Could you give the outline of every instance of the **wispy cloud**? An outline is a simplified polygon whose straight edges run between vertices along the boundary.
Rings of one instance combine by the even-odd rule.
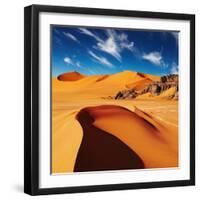
[[[64,35],[68,38],[78,43],[80,43],[78,39],[73,35],[70,33],[63,32]]]
[[[106,41],[100,42],[97,43],[97,47],[96,48],[109,54],[116,58],[117,60],[121,61],[120,49],[118,45],[116,43],[114,39],[115,38],[109,37]]]
[[[60,46],[62,45],[61,39],[59,37],[55,36],[54,39],[56,43]]]
[[[107,53],[111,55],[117,59],[119,61],[121,61],[121,55],[120,53],[125,49],[132,51],[134,46],[134,44],[133,42],[129,42],[128,37],[125,33],[117,33],[116,31],[109,29],[106,31],[108,38],[104,41],[98,42],[97,45],[97,49],[98,49]]]
[[[171,74],[178,74],[179,69],[178,71],[178,65],[174,62],[173,61],[171,68],[171,72],[170,70]]]
[[[109,62],[106,58],[101,56],[97,56],[96,54],[89,50],[88,52],[94,59],[100,63],[109,67],[113,67],[113,64]]]
[[[79,28],[80,32],[84,34],[92,37],[99,42],[100,42],[104,41],[98,36],[92,32],[85,28]]]
[[[87,73],[88,72],[93,75],[95,75],[97,72],[93,70],[89,69],[87,69]]]
[[[60,31],[56,30],[58,29],[52,29],[54,30],[56,34],[60,35]]]
[[[73,60],[69,57],[65,57],[64,60],[64,62],[75,67],[80,68],[81,68],[82,65],[81,64],[79,61],[75,61]]]
[[[178,45],[178,35],[179,37],[178,32],[171,32],[171,34],[174,38],[176,42],[176,45]]]
[[[176,39],[174,40],[178,40],[178,32],[171,32],[171,35]]]
[[[71,58],[67,57],[65,57],[64,60],[65,63],[72,65],[74,65],[74,64]]]
[[[176,45],[178,45],[179,33],[180,32],[175,31],[171,31],[167,32],[163,31],[162,34],[165,40],[167,40],[168,36],[169,36],[173,37],[176,43]]]
[[[77,60],[76,65],[79,69],[80,68],[82,67],[81,63],[78,61]]]
[[[145,52],[142,56],[143,59],[148,61],[157,66],[163,67],[167,67],[167,65],[164,61],[162,56],[160,52],[159,52],[153,51],[155,52],[151,52],[147,54]]]
[[[132,40],[131,43],[128,39],[128,35],[124,33],[118,34],[117,35],[114,31],[112,34],[111,32],[111,36],[113,34],[115,37],[117,41],[118,39],[120,47],[123,49],[127,49],[131,51],[133,51],[134,47],[134,43]]]
[[[96,49],[107,53],[114,57],[119,61],[121,61],[121,54],[122,50],[126,49],[133,52],[134,42],[130,42],[128,39],[128,35],[124,33],[118,33],[115,31],[110,29],[106,30],[107,39],[103,39],[96,34],[85,28],[80,28],[79,30],[84,34],[89,36],[93,38],[97,41],[97,44],[93,47]]]

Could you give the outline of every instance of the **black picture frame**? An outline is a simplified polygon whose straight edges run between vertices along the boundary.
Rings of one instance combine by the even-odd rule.
[[[99,9],[93,8],[71,7],[52,6],[42,5],[32,5],[24,8],[24,89],[25,93],[24,94],[24,192],[31,195],[38,195],[55,194],[66,193],[89,192],[132,189],[151,188],[164,187],[180,186],[195,185],[195,15],[187,14],[164,13],[156,12],[131,11],[121,10]],[[41,12],[58,13],[65,13],[88,14],[93,15],[116,16],[147,18],[159,19],[182,20],[188,20],[190,24],[190,179],[188,180],[165,181],[159,182],[138,183],[116,184],[73,187],[51,188],[39,188],[39,15]]]

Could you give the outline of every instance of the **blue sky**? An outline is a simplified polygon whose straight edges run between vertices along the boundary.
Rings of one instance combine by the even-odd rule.
[[[178,32],[165,32],[128,29],[115,29],[83,27],[52,26],[51,32],[52,58],[52,75],[57,76],[60,74],[71,71],[77,71],[83,74],[89,75],[98,74],[113,74],[124,70],[128,70],[151,74],[158,75],[163,75],[175,73],[176,75],[178,72]]]

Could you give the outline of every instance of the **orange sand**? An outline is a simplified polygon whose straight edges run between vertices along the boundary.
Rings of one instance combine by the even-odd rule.
[[[127,85],[137,83],[136,85],[142,87],[146,80],[159,80],[159,77],[148,75],[143,75],[133,72],[125,71],[117,74],[105,76],[106,75],[85,76],[80,79],[72,81],[60,81],[54,77],[52,81],[52,173],[62,173],[73,172],[83,137],[83,129],[76,117],[81,109],[88,107],[88,112],[94,120],[93,126],[100,130],[104,131],[117,138],[125,144],[137,154],[141,158],[144,163],[145,168],[153,168],[178,167],[178,102],[173,100],[165,100],[165,96],[172,93],[173,89],[165,93],[162,98],[150,98],[147,96],[137,100],[114,100],[107,97],[115,95],[120,90],[126,89]]]
[[[69,73],[65,73],[58,76],[58,80],[63,81],[76,81],[81,79],[85,77],[85,76],[77,72],[67,72]]]

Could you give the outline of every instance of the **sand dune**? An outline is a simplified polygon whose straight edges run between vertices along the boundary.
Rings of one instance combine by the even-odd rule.
[[[82,135],[82,130],[81,126],[77,120],[75,118],[76,112],[70,113],[60,110],[61,111],[53,112],[52,131],[53,132],[52,137],[52,173],[60,173],[71,172],[74,170],[74,166],[76,159],[77,154],[81,143],[83,134]]]
[[[74,72],[70,72],[62,74],[58,76],[58,80],[63,81],[76,81],[81,79],[85,77],[85,76],[75,71]]]
[[[138,97],[134,100],[113,100],[106,97],[113,96],[120,90],[127,88],[127,86],[139,89],[149,82],[159,80],[159,76],[148,75],[135,72],[124,71],[120,73],[111,75],[98,75],[86,76],[76,73],[69,76],[66,74],[62,77],[62,81],[56,78],[52,78],[52,173],[65,173],[79,171],[122,169],[151,168],[178,167],[178,105],[177,101],[167,100],[166,96],[170,95],[174,92],[173,88],[165,91],[160,98],[155,98],[150,94],[147,93]]]
[[[125,101],[117,101],[97,100],[95,101],[86,101],[66,104],[56,104],[53,110],[52,133],[53,138],[52,155],[52,159],[53,173],[58,173],[73,172],[74,170],[76,160],[83,136],[83,130],[82,126],[75,117],[79,111],[83,109],[89,105],[93,105],[89,111],[95,118],[93,125],[101,131],[111,134],[119,139],[140,157],[144,163],[145,168],[164,167],[178,167],[178,153],[177,108],[177,101],[163,101],[159,102],[143,101],[134,101],[129,100]],[[98,106],[106,103],[116,105],[112,110],[108,104],[108,108]],[[142,110],[137,108],[137,107],[142,108]]]
[[[59,81],[59,79],[55,78],[52,79],[52,88],[56,95],[53,95],[53,98],[58,101],[66,101],[69,99],[68,97],[76,99],[77,98],[101,98],[110,96],[114,96],[121,90],[123,90],[132,85],[136,84],[137,87],[144,87],[148,82],[159,79],[161,78],[159,76],[147,75],[141,73],[128,71],[124,71],[119,73],[110,75],[97,75],[85,76],[75,72],[66,73],[59,76],[65,81]],[[76,94],[79,93],[79,95]],[[72,78],[71,76],[72,73]]]
[[[140,95],[135,98],[138,100],[146,100],[153,99],[153,95],[149,92],[146,93],[141,95]]]
[[[97,132],[101,130],[114,136],[118,138],[130,147],[142,160],[145,168],[153,168],[172,167],[176,167],[178,163],[178,159],[177,152],[170,148],[169,142],[166,138],[167,128],[164,127],[153,118],[138,109],[134,112],[119,106],[105,105],[106,106],[101,106],[85,108],[81,113],[85,111],[85,118],[86,119],[82,118],[81,125],[85,131],[91,130],[82,126],[90,126],[89,124],[93,123],[93,127],[98,128]],[[105,156],[101,159],[108,159],[109,154],[105,154],[112,148],[111,144],[110,146],[104,146]],[[88,147],[89,145],[86,140],[82,146]],[[89,156],[95,149],[91,148],[88,152]],[[95,143],[94,147],[99,145],[97,140]],[[88,120],[86,116],[90,116],[90,123]],[[173,139],[177,141],[176,137]],[[114,155],[109,158],[112,159]],[[82,148],[84,152],[84,147],[82,147]],[[116,157],[118,154],[115,154]]]
[[[94,111],[94,109],[98,112],[97,108],[101,112],[102,105],[101,107],[89,108],[85,108],[80,111],[77,115],[77,119],[80,123],[83,129],[83,139],[77,156],[74,170],[75,172],[88,171],[110,170],[131,169],[140,169],[144,168],[144,164],[142,160],[135,152],[119,139],[111,133],[105,131],[100,128],[95,126],[96,119],[94,118],[98,115],[94,115],[90,113]],[[113,106],[107,106],[108,109]]]
[[[128,84],[125,86],[129,89],[133,89],[137,91],[143,90],[146,86],[153,82],[154,81],[148,78],[145,78],[139,81],[134,82],[130,84]]]

